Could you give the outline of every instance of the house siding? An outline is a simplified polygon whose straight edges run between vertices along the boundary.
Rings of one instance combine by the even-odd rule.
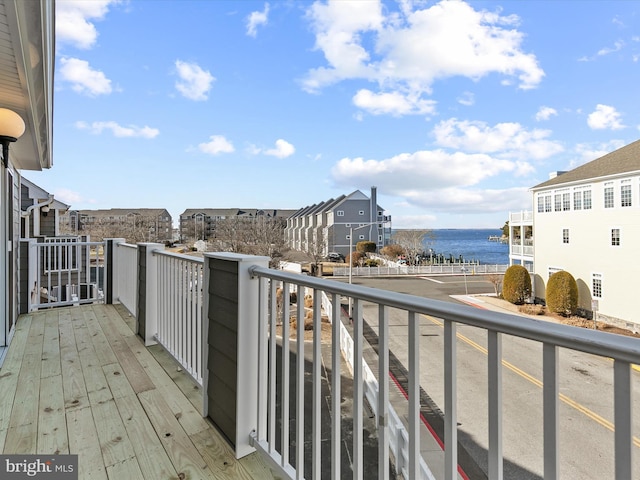
[[[635,174],[611,176],[601,180],[593,179],[580,182],[574,181],[568,186],[558,182],[546,188],[536,188],[534,192],[534,290],[536,297],[543,299],[550,271],[561,269],[572,273],[578,284],[580,310],[588,316],[592,316],[592,300],[597,300],[598,318],[622,326],[636,328],[640,327],[640,318],[634,300],[638,293],[633,279],[640,275],[640,263],[637,258],[638,248],[640,244],[640,176]],[[592,209],[574,209],[573,192],[591,189]],[[569,210],[554,211],[554,195],[567,192],[571,193],[571,206]],[[537,212],[538,197],[551,194],[552,212]],[[622,185],[631,185],[632,205],[622,207],[620,190]],[[605,185],[614,187],[614,207],[605,209]],[[602,277],[602,297],[594,297],[593,280],[594,273]],[[612,229],[620,230],[620,245],[612,245]],[[568,229],[569,243],[563,243],[563,232]]]

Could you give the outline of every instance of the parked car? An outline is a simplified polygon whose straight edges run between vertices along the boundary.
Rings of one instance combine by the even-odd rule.
[[[343,263],[345,262],[345,258],[342,254],[335,252],[331,252],[327,255],[326,260],[332,262]]]

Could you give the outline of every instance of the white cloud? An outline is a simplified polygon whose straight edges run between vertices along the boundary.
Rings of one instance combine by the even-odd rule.
[[[360,89],[353,98],[354,105],[375,115],[384,114],[390,114],[394,116],[400,116],[410,114],[430,115],[435,113],[435,106],[436,102],[432,100],[427,100],[420,98],[415,95],[404,95],[400,92],[380,93],[375,93],[367,89]]]
[[[558,115],[557,110],[551,107],[545,106],[541,106],[537,113],[536,112],[535,119],[538,121],[542,121],[547,120],[552,116],[556,116]]]
[[[213,155],[217,155],[223,153],[231,153],[235,151],[233,144],[229,141],[222,135],[210,135],[210,141],[206,143],[202,143],[198,145],[199,150],[205,153]]]
[[[70,205],[79,203],[84,201],[80,193],[64,188],[60,188],[54,191],[54,197],[58,200],[62,202]]]
[[[180,60],[176,60],[175,65],[177,73],[180,79],[175,85],[177,90],[185,97],[191,100],[200,101],[207,100],[209,91],[213,82],[215,79],[209,71],[205,71],[198,65],[194,63],[184,62]]]
[[[107,78],[103,72],[91,68],[88,62],[80,59],[67,57],[60,60],[60,68],[59,72],[61,79],[72,84],[72,89],[78,93],[93,96],[109,94],[112,92],[111,81]]]
[[[437,211],[441,211],[453,214],[458,213],[470,213],[477,214],[531,209],[531,194],[528,187],[516,187],[504,189],[473,189],[451,188],[432,190],[417,190],[404,193],[408,203],[415,206]]]
[[[475,104],[475,97],[473,93],[471,92],[463,92],[463,94],[462,95],[458,97],[457,102],[465,106],[471,106]]]
[[[120,0],[56,0],[56,42],[59,44],[70,44],[81,49],[89,49],[94,46],[98,36],[96,28],[93,21],[98,21],[103,19],[108,12],[110,5],[120,3]]]
[[[501,158],[519,159],[523,161],[532,159],[539,160],[548,158],[563,151],[562,144],[547,139],[552,133],[548,130],[535,129],[530,131],[518,123],[501,123],[491,126],[479,121],[461,121],[454,118],[437,123],[433,130],[436,142],[440,146],[458,150],[495,154]]]
[[[268,22],[269,4],[265,3],[264,9],[262,12],[258,11],[253,11],[247,18],[247,35],[255,38],[257,34],[257,27],[261,25],[266,25]]]
[[[620,40],[615,42],[613,47],[605,47],[601,49],[597,52],[597,56],[604,56],[619,51],[623,48],[625,44],[623,41]]]
[[[596,130],[608,129],[611,130],[616,130],[626,128],[621,122],[621,115],[614,107],[602,104],[598,104],[595,111],[588,115],[587,123],[590,128]]]
[[[570,165],[571,170],[583,164],[599,158],[624,146],[625,142],[621,140],[612,140],[608,142],[595,144],[585,143],[577,144],[574,150],[576,157],[571,160]]]
[[[335,164],[331,171],[332,178],[338,183],[353,185],[377,185],[380,191],[405,196],[407,191],[414,191],[460,187],[466,187],[477,184],[481,181],[505,172],[514,172],[518,166],[512,161],[497,158],[484,154],[468,154],[461,152],[448,153],[442,150],[434,150],[400,154],[384,160],[366,160],[362,158],[343,158]]]
[[[462,76],[477,80],[491,73],[498,73],[509,78],[516,78],[521,89],[536,88],[544,75],[534,55],[523,52],[521,48],[523,34],[516,29],[518,18],[485,11],[477,11],[465,2],[443,1],[422,10],[422,2],[405,2],[401,12],[390,13],[385,17],[380,0],[363,2],[316,2],[307,10],[316,36],[316,48],[323,52],[328,65],[310,70],[303,80],[305,90],[313,92],[333,83],[346,79],[366,79],[385,86],[388,92],[392,87],[419,94],[429,92],[434,81],[455,76]]]
[[[106,121],[102,122],[93,122],[89,124],[85,122],[76,122],[76,128],[89,130],[95,134],[100,134],[105,130],[110,130],[115,137],[138,137],[150,139],[154,138],[159,135],[159,130],[148,126],[140,127],[134,125],[122,126],[113,121]]]
[[[266,150],[264,152],[265,155],[274,156],[278,158],[287,158],[295,153],[295,147],[288,142],[282,139],[278,139],[275,143],[275,148]]]

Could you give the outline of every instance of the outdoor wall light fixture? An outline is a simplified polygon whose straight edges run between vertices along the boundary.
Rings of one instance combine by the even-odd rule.
[[[2,146],[3,162],[6,169],[8,167],[9,151],[9,144],[16,141],[25,132],[25,124],[22,118],[18,114],[11,110],[4,108],[0,108],[0,142]]]

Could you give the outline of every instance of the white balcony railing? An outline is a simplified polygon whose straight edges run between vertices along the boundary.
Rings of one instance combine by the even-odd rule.
[[[158,324],[147,318],[144,326],[173,353],[193,363],[191,370],[202,375],[204,399],[228,405],[237,418],[223,430],[235,445],[237,457],[248,453],[252,444],[287,478],[320,477],[320,467],[330,465],[332,479],[342,478],[341,464],[350,461],[355,479],[364,478],[363,433],[364,397],[372,403],[377,425],[379,478],[389,478],[390,451],[398,470],[407,479],[430,478],[420,454],[420,317],[425,314],[442,320],[444,327],[444,447],[444,470],[446,480],[458,477],[457,356],[457,326],[470,325],[487,331],[488,478],[503,479],[502,336],[507,335],[538,342],[542,346],[543,407],[544,479],[559,479],[559,426],[560,404],[558,352],[561,348],[613,359],[614,458],[616,479],[631,479],[634,438],[632,432],[631,363],[640,363],[640,345],[636,339],[509,315],[439,301],[269,269],[265,258],[230,254],[205,254],[204,261],[161,252],[161,245],[149,256],[157,265],[146,264],[146,287],[139,276],[137,287],[155,290]],[[321,405],[325,400],[322,390],[322,352],[318,334],[311,345],[289,339],[289,301],[278,302],[278,287],[284,292],[313,292],[312,320],[314,332],[320,332],[323,312],[332,319],[331,365],[332,383],[330,388],[331,422],[330,431],[331,455],[321,456]],[[406,312],[408,347],[408,413],[403,450],[395,450],[389,399],[389,309],[398,309]],[[340,358],[345,351],[353,374],[353,393],[350,399],[353,441],[349,460],[340,452],[343,410],[340,383]],[[364,303],[377,305],[379,363],[376,370],[368,372],[364,358]],[[336,320],[342,315],[340,304],[350,297],[353,301],[351,341],[347,341],[344,325]],[[221,379],[212,376],[214,371],[238,381],[232,392]],[[305,349],[311,349],[311,376],[304,374]],[[305,318],[304,302],[298,301],[294,308],[297,318]],[[306,457],[310,458],[311,472],[300,471]],[[303,322],[298,322],[298,338],[304,338]],[[285,380],[297,375],[293,391]],[[311,418],[305,419],[304,406],[311,405]],[[210,353],[217,346],[224,355]],[[155,281],[150,283],[149,272],[155,272]],[[311,382],[311,395],[303,389]],[[211,415],[212,407],[205,407],[205,414]],[[303,430],[305,424],[311,425],[310,433]],[[288,354],[296,351],[294,361]]]
[[[158,309],[156,340],[173,356],[198,383],[202,386],[203,366],[203,326],[202,322],[203,302],[203,260],[185,255],[170,253],[159,250],[154,252],[157,256],[157,293]]]

